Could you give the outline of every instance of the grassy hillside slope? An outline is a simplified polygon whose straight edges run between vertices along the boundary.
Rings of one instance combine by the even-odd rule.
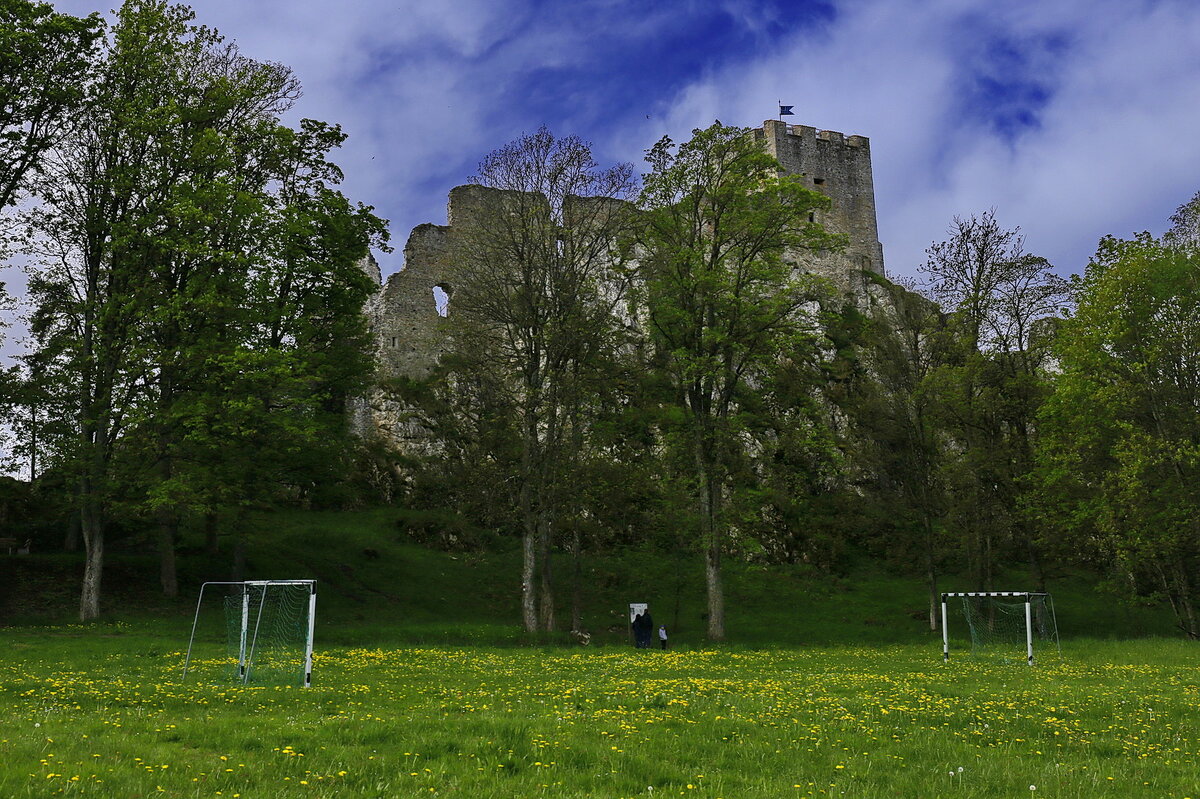
[[[330,644],[367,645],[398,643],[510,644],[525,641],[517,626],[519,601],[519,553],[512,542],[501,541],[482,551],[447,552],[415,544],[410,530],[422,520],[396,508],[352,512],[283,512],[260,517],[248,542],[247,562],[250,579],[316,578],[319,582],[318,638]],[[913,643],[938,641],[927,629],[921,579],[868,563],[835,578],[804,567],[766,567],[729,561],[726,572],[729,642],[748,646]],[[687,648],[703,642],[705,600],[700,558],[696,554],[627,550],[586,557],[583,578],[584,625],[597,645],[623,643],[628,639],[626,605],[633,600],[649,602],[656,622],[668,625],[673,645]],[[173,602],[158,595],[156,556],[147,550],[114,550],[106,567],[104,605],[109,619],[156,619],[162,625],[183,630],[190,624],[199,585],[205,580],[228,580],[231,543],[221,542],[226,551],[216,558],[190,549],[180,554],[181,597]],[[76,605],[82,562],[76,554],[35,554],[24,558],[0,556],[0,624],[70,620]],[[1130,607],[1097,590],[1090,575],[1070,575],[1049,580],[1063,637],[1131,637],[1175,634],[1170,612],[1161,607]],[[564,557],[556,561],[560,619],[566,627],[570,617],[570,562]],[[1031,588],[1029,577],[1015,572],[998,581],[1008,591]],[[942,590],[968,590],[966,580],[948,578]]]

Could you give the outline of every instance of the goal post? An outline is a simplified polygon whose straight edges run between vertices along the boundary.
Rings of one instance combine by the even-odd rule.
[[[943,661],[950,660],[949,610],[952,600],[959,599],[970,637],[973,653],[1014,651],[1018,646],[1024,649],[1026,664],[1033,666],[1035,658],[1035,641],[1051,644],[1061,653],[1055,613],[1051,594],[1044,592],[1006,592],[950,592],[941,594]]]
[[[198,597],[181,679],[186,680],[190,668],[194,668],[193,655],[206,591],[211,586],[225,586],[230,589],[223,600],[226,650],[225,662],[231,664],[233,680],[242,684],[257,683],[296,684],[304,688],[311,687],[316,604],[316,580],[253,580],[249,581],[210,581],[202,584]]]

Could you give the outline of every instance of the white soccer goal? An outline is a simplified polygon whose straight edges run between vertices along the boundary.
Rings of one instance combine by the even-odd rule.
[[[316,580],[267,580],[263,581],[207,581],[201,586],[185,659],[182,680],[187,678],[206,589],[210,586],[227,586],[231,589],[224,598],[224,614],[227,661],[234,665],[232,679],[243,684],[256,683],[294,684],[308,688],[311,684],[316,602]]]
[[[1050,594],[1042,592],[961,592],[941,594],[943,646],[943,660],[949,661],[949,599],[960,599],[964,619],[970,635],[973,653],[978,654],[988,652],[1003,655],[1008,652],[1015,654],[1023,644],[1027,664],[1033,666],[1035,642],[1045,645],[1051,644],[1061,653],[1054,607]]]

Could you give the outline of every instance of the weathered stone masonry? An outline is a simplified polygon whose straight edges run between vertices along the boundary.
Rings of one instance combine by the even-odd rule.
[[[844,136],[841,132],[822,130],[802,125],[789,125],[776,120],[768,120],[753,134],[765,143],[767,151],[779,161],[784,173],[804,176],[813,188],[830,198],[832,206],[828,211],[818,213],[816,218],[828,231],[848,236],[848,246],[840,253],[827,253],[805,261],[810,270],[827,278],[844,291],[859,294],[867,289],[862,274],[864,270],[884,275],[883,251],[878,236],[869,139],[858,135]]]
[[[804,176],[813,188],[829,197],[833,207],[815,217],[829,232],[847,235],[848,245],[841,253],[797,253],[797,266],[827,278],[854,302],[862,307],[889,300],[863,273],[884,274],[883,251],[878,238],[869,139],[770,119],[752,134],[764,143],[768,152],[778,160],[784,173]],[[463,225],[494,190],[468,184],[454,188],[449,195],[447,225],[422,224],[412,231],[404,249],[405,267],[391,275],[366,310],[371,321],[380,376],[425,377],[444,351],[444,331],[435,303],[434,287],[439,288],[453,299],[452,271],[449,259],[449,243],[456,227]],[[404,410],[377,391],[354,407],[353,424],[361,436],[378,436],[400,449],[419,447],[427,437],[420,428],[405,421]],[[364,268],[378,281],[379,269],[372,259]]]

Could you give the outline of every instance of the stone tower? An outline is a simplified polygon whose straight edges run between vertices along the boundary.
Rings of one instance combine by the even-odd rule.
[[[882,248],[878,236],[869,138],[857,135],[845,136],[841,133],[802,125],[790,125],[777,120],[767,120],[753,135],[765,143],[767,151],[778,160],[784,173],[803,176],[811,187],[829,197],[833,206],[827,211],[817,213],[816,218],[829,232],[847,235],[849,243],[841,253],[800,258],[806,268],[831,280],[844,291],[860,296],[867,288],[862,274],[864,270],[885,276]]]

